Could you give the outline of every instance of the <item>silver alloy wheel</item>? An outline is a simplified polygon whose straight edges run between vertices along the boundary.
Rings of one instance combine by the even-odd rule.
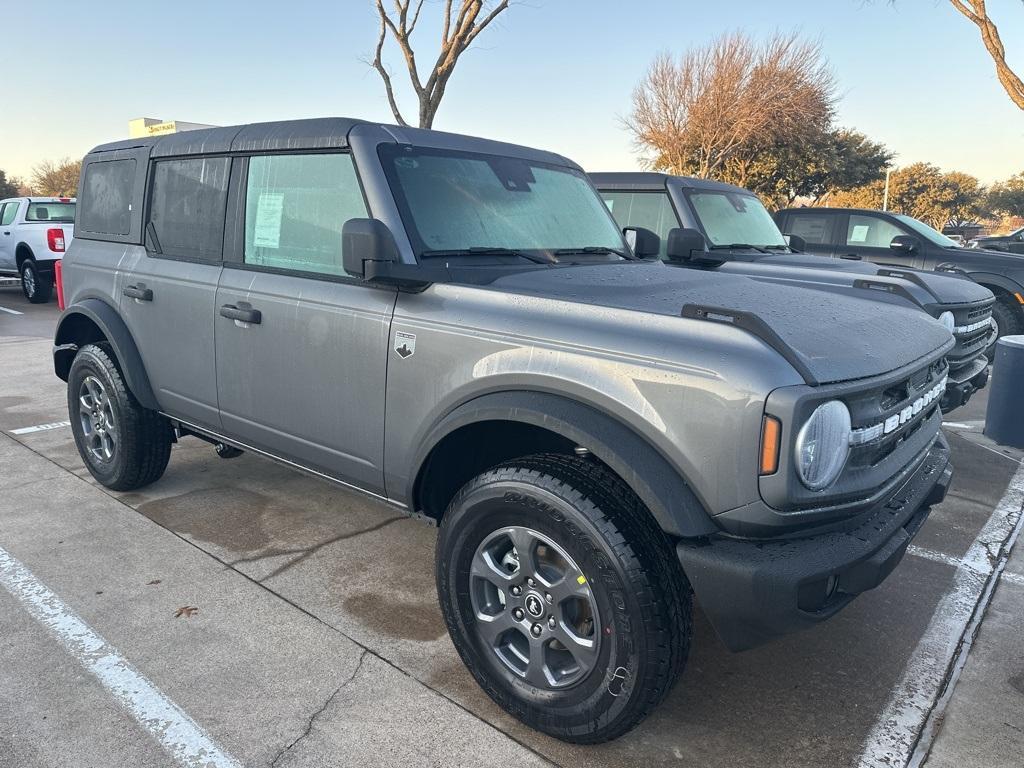
[[[79,387],[79,418],[86,448],[92,458],[102,463],[108,463],[113,459],[116,448],[116,425],[111,401],[103,384],[94,376],[87,376]]]
[[[36,287],[36,279],[34,266],[27,261],[22,268],[22,278],[23,286],[26,296],[31,297],[35,295]]]
[[[470,592],[476,632],[481,640],[511,672],[538,689],[561,689],[582,681],[595,668],[600,650],[600,622],[596,601],[585,575],[568,554],[547,536],[525,527],[509,526],[493,532],[476,549],[470,571]]]

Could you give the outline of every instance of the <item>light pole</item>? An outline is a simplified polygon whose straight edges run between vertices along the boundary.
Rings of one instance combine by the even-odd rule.
[[[888,203],[891,171],[891,167],[887,167],[886,172],[884,189],[883,198],[883,211],[888,211]]]

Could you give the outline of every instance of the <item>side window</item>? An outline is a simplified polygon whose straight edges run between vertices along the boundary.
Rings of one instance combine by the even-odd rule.
[[[112,235],[128,235],[131,229],[131,202],[133,198],[136,163],[134,159],[92,162],[88,164],[78,197],[80,209],[80,229],[87,232]]]
[[[216,157],[156,161],[152,177],[149,214],[147,226],[147,248],[171,256],[219,261],[222,255],[224,220],[231,158]]]
[[[20,204],[19,202],[10,202],[5,204],[4,204],[0,210],[0,225],[5,226],[12,224],[17,214]]]
[[[620,228],[631,227],[642,227],[657,233],[661,239],[660,257],[664,258],[667,250],[668,231],[679,226],[677,217],[667,193],[663,192],[628,192],[600,191],[601,195]]]
[[[906,233],[894,224],[886,220],[870,216],[850,214],[846,240],[846,244],[850,246],[888,248],[893,238]]]
[[[809,244],[827,245],[830,241],[831,217],[827,214],[800,214],[788,214],[788,222],[785,234],[796,235],[800,237]]]
[[[332,275],[345,275],[341,255],[343,225],[347,220],[367,217],[367,211],[357,179],[352,158],[347,154],[255,156],[250,158],[246,188],[244,262],[254,265]]]

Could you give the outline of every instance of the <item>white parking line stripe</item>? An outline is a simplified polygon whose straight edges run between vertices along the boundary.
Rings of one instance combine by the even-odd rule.
[[[927,753],[915,753],[919,743],[929,744],[936,720],[932,716],[942,707],[955,686],[955,678],[965,659],[974,635],[967,630],[982,617],[978,607],[991,597],[992,588],[1001,574],[1007,558],[1024,521],[1024,463],[1020,464],[1001,500],[962,560],[954,563],[957,568],[951,588],[939,602],[929,624],[909,659],[902,678],[892,690],[887,705],[866,740],[858,765],[862,768],[875,768],[879,766],[906,766],[913,759],[922,761]]]
[[[953,556],[931,550],[925,549],[910,545],[907,550],[908,554],[955,567],[972,567],[962,560]],[[1024,586],[1024,575],[1004,571],[1000,577],[1001,580]]]
[[[5,550],[0,547],[0,584],[10,592],[36,620],[47,628],[82,666],[93,674],[146,731],[150,733],[181,765],[191,768],[241,768],[241,764],[212,740],[191,717],[169,699],[110,645],[62,602],[58,596],[35,578],[33,574]]]
[[[14,315],[23,315],[24,313],[4,307],[0,306],[0,311],[8,313]]]
[[[60,421],[16,429],[10,431],[10,434],[15,435],[19,435],[28,434],[41,431],[45,431],[62,428],[70,426],[70,421]]]

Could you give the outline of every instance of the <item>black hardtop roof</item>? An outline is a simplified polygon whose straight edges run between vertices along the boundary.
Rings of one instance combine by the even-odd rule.
[[[385,124],[345,117],[323,117],[192,130],[158,136],[123,140],[99,145],[88,154],[151,147],[150,157],[161,157],[232,152],[253,152],[316,149],[343,149],[348,147],[350,131],[359,126],[366,126],[390,136],[394,143],[504,155],[580,169],[576,163],[555,153],[502,142],[438,131]]]
[[[663,189],[668,185],[675,185],[688,189],[700,189],[724,192],[734,192],[753,195],[751,191],[737,186],[713,180],[682,176],[658,172],[595,172],[588,174],[597,188],[612,190],[650,190]]]

